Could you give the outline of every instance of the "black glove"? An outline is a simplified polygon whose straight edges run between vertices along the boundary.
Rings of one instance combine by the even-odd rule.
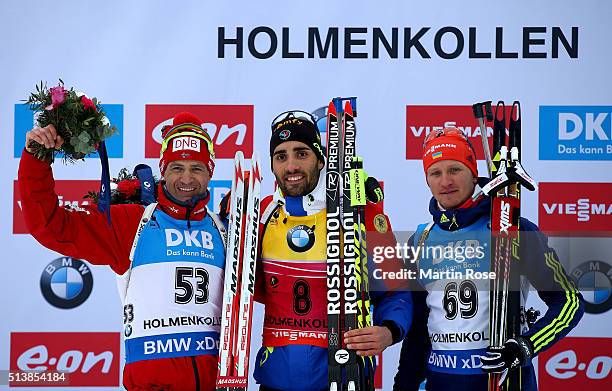
[[[221,220],[225,220],[229,215],[230,209],[230,205],[231,191],[228,191],[224,196],[220,202],[220,209],[219,216]]]
[[[367,200],[373,203],[377,203],[381,202],[384,198],[384,193],[380,184],[376,178],[372,177],[368,177],[365,182],[365,191]]]
[[[500,380],[500,385],[504,381],[507,375],[508,371],[523,365],[530,363],[533,356],[533,347],[528,339],[521,337],[507,340],[503,346],[491,346],[487,348],[486,355],[481,356],[482,368],[483,372],[488,373],[496,373],[503,372],[502,376]]]

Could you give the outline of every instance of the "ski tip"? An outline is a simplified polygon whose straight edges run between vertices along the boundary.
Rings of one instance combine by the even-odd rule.
[[[340,110],[341,112],[341,104],[339,100],[338,102],[338,98],[333,98],[330,102],[328,108],[328,118],[329,116],[330,115],[337,116],[337,114]]]
[[[351,117],[355,116],[353,114],[353,108],[351,103],[350,100],[346,100],[344,104],[344,113],[350,115]]]

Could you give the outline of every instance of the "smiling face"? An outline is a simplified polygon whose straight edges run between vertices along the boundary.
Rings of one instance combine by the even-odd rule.
[[[208,170],[204,163],[196,160],[178,160],[170,163],[166,169],[164,176],[167,191],[176,199],[183,202],[190,200],[194,196],[205,194],[210,180],[210,175]]]
[[[319,161],[315,153],[304,143],[297,141],[287,141],[277,146],[274,151],[272,157],[272,168],[278,184],[284,194],[290,196],[302,196],[307,194],[315,188],[319,179],[319,173],[323,166],[323,162]]]
[[[443,208],[448,209],[452,209],[457,207],[464,203],[472,194],[477,180],[469,169],[461,162],[454,160],[443,160],[433,164],[427,169],[426,176],[427,183],[434,197]]]

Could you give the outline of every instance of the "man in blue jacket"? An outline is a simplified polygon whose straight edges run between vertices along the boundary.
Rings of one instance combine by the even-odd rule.
[[[427,137],[424,147],[423,162],[427,183],[433,196],[428,207],[434,221],[418,227],[409,244],[423,247],[418,257],[407,260],[408,267],[415,273],[413,296],[414,316],[412,327],[403,343],[398,371],[395,380],[394,391],[418,390],[421,383],[426,379],[426,390],[487,390],[488,373],[521,370],[519,390],[538,390],[531,359],[563,338],[578,322],[584,311],[582,298],[558,260],[555,251],[548,246],[547,239],[532,222],[523,218],[519,221],[521,248],[519,266],[522,288],[531,284],[548,307],[546,313],[529,328],[522,324],[520,336],[508,339],[501,347],[489,347],[489,289],[492,280],[484,277],[468,278],[468,274],[490,272],[490,199],[482,197],[474,201],[472,196],[488,179],[478,177],[475,152],[466,137],[457,128],[446,128]],[[436,247],[447,252],[436,253]]]
[[[311,115],[305,112],[295,111],[281,114],[273,121],[270,145],[271,164],[278,186],[276,193],[262,200],[262,218],[261,252],[258,267],[256,299],[265,305],[262,348],[258,351],[254,375],[262,390],[304,390],[315,391],[327,389],[328,381],[326,257],[326,211],[324,158],[319,132]],[[374,326],[353,330],[344,337],[349,349],[355,349],[360,356],[372,356],[380,353],[387,347],[402,340],[410,326],[412,312],[410,292],[371,292],[374,308]],[[388,219],[383,213],[380,204],[369,203],[366,207],[366,228],[372,231],[377,230],[385,238],[395,242]]]

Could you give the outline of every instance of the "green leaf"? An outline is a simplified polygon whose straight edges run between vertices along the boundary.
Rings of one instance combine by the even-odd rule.
[[[78,137],[79,140],[84,143],[88,143],[91,139],[90,135],[86,132],[84,131],[80,133]]]

